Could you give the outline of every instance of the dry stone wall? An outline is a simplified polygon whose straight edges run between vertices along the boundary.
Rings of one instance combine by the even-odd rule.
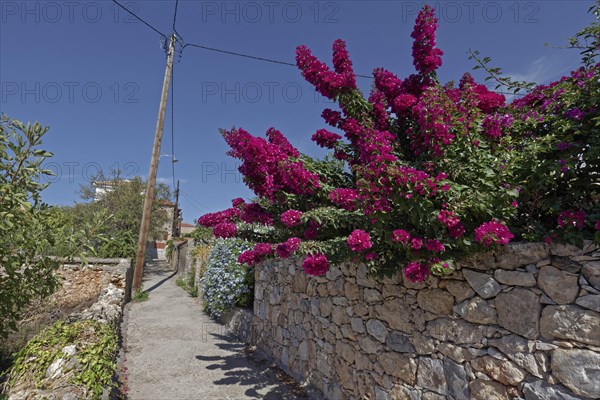
[[[368,276],[365,266],[349,264],[332,267],[325,277],[310,277],[303,273],[300,259],[270,260],[257,265],[252,340],[261,351],[272,357],[287,372],[305,385],[313,398],[342,399],[456,399],[505,399],[520,398],[528,400],[573,399],[600,399],[600,250],[588,242],[584,248],[536,243],[523,244],[515,243],[498,252],[479,255],[461,264],[458,270],[445,278],[430,277],[425,283],[416,285],[402,279],[401,273],[392,278],[375,279]]]

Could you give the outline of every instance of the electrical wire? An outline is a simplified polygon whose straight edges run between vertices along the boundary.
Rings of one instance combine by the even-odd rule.
[[[192,47],[225,54],[246,58],[267,62],[288,66],[297,67],[297,65],[293,63],[261,57],[221,49],[190,43],[188,43],[183,46],[182,51],[188,46]],[[366,75],[356,74],[356,76],[364,78],[373,79],[371,76]]]
[[[163,33],[150,24],[140,17],[115,0],[112,0],[113,4],[114,3],[121,8],[134,17],[154,31],[160,35],[166,40],[167,36]]]

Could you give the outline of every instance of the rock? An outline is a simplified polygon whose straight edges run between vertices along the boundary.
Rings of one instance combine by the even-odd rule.
[[[360,264],[362,265],[359,265],[356,272],[356,277],[357,283],[359,286],[370,287],[368,288],[373,288],[375,287],[375,283],[374,279],[369,276],[367,268],[364,264]]]
[[[565,305],[561,306],[548,306],[544,308],[540,322],[540,328],[542,336],[547,339],[559,339],[574,340],[583,343],[600,346],[600,313],[590,310],[583,309],[579,307],[571,305]]]
[[[600,398],[600,354],[589,350],[569,350],[557,349],[552,352],[551,368],[554,376],[563,384],[576,394],[581,396],[585,396],[591,398]]]
[[[590,285],[594,287],[595,289],[600,290],[600,261],[592,261],[584,264],[584,265],[581,271],[582,274]]]
[[[350,321],[351,327],[354,332],[359,333],[364,333],[365,331],[365,329],[363,321],[361,318],[351,318]]]
[[[375,400],[391,400],[390,394],[381,388],[382,387],[377,386],[376,388],[375,386]]]
[[[497,324],[497,315],[496,310],[489,305],[488,302],[479,297],[476,297],[454,306],[454,311],[469,322],[481,324]]]
[[[446,396],[442,396],[432,392],[427,392],[422,395],[421,400],[446,400]]]
[[[448,395],[455,400],[469,400],[469,388],[464,367],[448,358],[444,358],[443,363],[444,373],[448,388]]]
[[[426,289],[418,291],[417,298],[419,306],[424,310],[439,315],[447,315],[451,313],[454,302],[454,297],[449,293],[443,290],[437,289]]]
[[[308,275],[302,271],[297,271],[294,275],[292,283],[292,288],[293,292],[302,293],[306,292],[307,283],[307,279]]]
[[[432,354],[435,349],[436,345],[435,341],[429,337],[425,336],[418,332],[412,333],[412,343],[416,352],[421,355],[428,355]]]
[[[65,359],[61,358],[58,358],[47,368],[45,376],[50,379],[55,379],[59,378],[62,374],[62,368],[65,363]]]
[[[360,289],[358,285],[352,282],[348,281],[346,281],[344,285],[344,292],[346,297],[350,300],[358,300],[360,297]]]
[[[398,352],[405,353],[415,352],[415,348],[410,341],[408,335],[398,332],[391,332],[387,337],[386,341],[386,345],[391,349]]]
[[[587,296],[582,296],[577,299],[575,303],[581,306],[592,310],[600,313],[600,295],[585,295]]]
[[[468,270],[463,270],[463,274],[465,278],[470,285],[482,298],[487,299],[496,296],[501,290],[499,285],[492,276],[485,273],[481,273],[470,270],[466,269]]]
[[[484,253],[477,253],[470,256],[466,259],[461,260],[457,264],[457,269],[462,269],[466,268],[480,270],[488,270],[496,267],[496,263],[495,258],[493,252],[489,251]]]
[[[582,268],[581,264],[573,260],[569,257],[563,257],[555,256],[552,259],[551,265],[555,267],[566,272],[577,274],[579,274]]]
[[[381,292],[375,289],[373,289],[365,288],[363,293],[364,301],[368,303],[376,303],[382,301],[383,299]]]
[[[451,280],[446,282],[446,289],[455,297],[457,302],[461,302],[473,296],[475,292],[467,282],[455,280]]]
[[[470,344],[481,343],[484,336],[485,331],[484,327],[468,323],[461,320],[454,320],[447,318],[439,318],[427,324],[426,332],[432,337],[441,341],[450,341],[459,344]]]
[[[523,387],[523,393],[525,397],[525,400],[586,400],[581,397],[575,395],[564,387],[556,385],[551,385],[542,380],[536,380],[538,381],[525,383]]]
[[[471,361],[471,366],[476,370],[484,373],[502,384],[507,385],[516,386],[526,378],[526,372],[509,361],[502,361],[490,356],[485,356],[483,357],[477,358]]]
[[[536,280],[532,272],[527,272],[511,271],[503,270],[496,270],[494,274],[495,279],[500,283],[512,286],[536,286]]]
[[[388,335],[388,331],[384,324],[380,321],[376,319],[370,319],[366,324],[367,332],[381,342],[385,342]]]
[[[532,292],[528,290],[519,288],[515,288],[510,293],[502,293],[497,296],[495,300],[495,304],[498,315],[498,324],[504,328],[510,331],[531,339],[536,339],[539,335],[539,317],[541,309],[540,298]],[[519,318],[514,317],[519,315]]]
[[[550,254],[557,256],[567,257],[572,256],[579,255],[583,254],[583,250],[573,245],[569,244],[555,243],[550,244]]]
[[[64,347],[62,350],[63,353],[68,356],[72,356],[76,354],[77,352],[76,346],[74,343],[73,345],[69,345]]]
[[[415,384],[417,368],[417,363],[415,359],[395,353],[387,352],[379,355],[377,360],[385,372],[387,374],[401,379],[405,382],[411,385]]]
[[[533,353],[534,345],[530,345],[526,339],[516,335],[507,335],[509,336],[504,336],[499,340],[493,342],[493,345],[497,347],[498,349],[518,366],[526,370],[535,376],[540,378],[544,377],[544,370],[537,360]]]
[[[508,400],[509,398],[508,394],[505,387],[501,384],[497,382],[489,380],[484,380],[479,378],[469,383],[469,388],[472,399],[499,400]]]
[[[359,340],[360,349],[361,348],[365,353],[370,354],[374,354],[380,351],[382,347],[379,343],[373,340],[368,337],[364,337]]]
[[[383,304],[379,304],[375,306],[375,317],[386,322],[391,329],[407,333],[411,333],[415,330],[414,325],[411,319],[410,313],[407,312],[406,305],[404,302],[397,298],[393,298],[385,301]]]
[[[396,385],[391,390],[390,394],[393,400],[421,400],[422,394],[421,396],[422,391],[417,389],[413,389],[400,385]]]
[[[577,296],[579,289],[577,275],[562,271],[552,266],[545,266],[540,269],[538,276],[538,284],[551,299],[559,304],[569,304],[574,302]]]
[[[472,357],[469,351],[463,347],[455,346],[449,343],[441,342],[435,349],[458,363],[462,363],[462,362],[471,360]]]
[[[496,258],[498,259],[496,266],[502,269],[513,270],[521,266],[531,264],[535,264],[540,261],[549,257],[549,246],[545,243],[522,243],[514,242],[500,248],[497,252]]]
[[[437,393],[445,395],[447,391],[447,385],[444,373],[443,364],[441,360],[434,359],[427,357],[420,357],[419,362],[417,376],[417,382],[418,386],[431,390]]]

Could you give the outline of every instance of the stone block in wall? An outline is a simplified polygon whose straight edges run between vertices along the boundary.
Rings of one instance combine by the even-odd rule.
[[[547,370],[547,362],[543,353],[538,353],[534,354],[535,346],[534,342],[517,335],[508,335],[501,338],[501,339],[489,341],[489,344],[497,348],[513,362],[520,367],[526,370],[536,377],[540,378],[544,377]]]
[[[530,272],[513,271],[503,270],[499,269],[494,272],[494,276],[497,281],[501,283],[506,285],[517,286],[522,286],[529,287],[536,286],[536,280],[534,274]]]
[[[508,330],[530,339],[536,339],[539,335],[539,319],[541,308],[540,297],[528,289],[515,288],[507,293],[502,293],[497,296],[494,301],[498,316],[498,324]]]
[[[494,297],[501,291],[501,287],[492,276],[486,273],[482,273],[473,271],[468,269],[463,270],[463,274],[465,278],[470,285],[482,298],[487,299]]]
[[[540,322],[541,335],[547,339],[559,339],[572,340],[596,346],[600,346],[600,314],[594,311],[581,308],[577,306],[569,305],[564,305],[560,306],[548,306],[544,308]]]
[[[474,370],[482,372],[497,381],[505,385],[516,386],[524,380],[527,375],[525,371],[510,361],[506,360],[500,360],[494,357],[488,355],[472,360],[470,364]]]
[[[561,270],[550,265],[542,267],[541,268],[538,275],[538,284],[551,299],[558,304],[568,304],[574,302],[579,292],[578,279],[578,275]]]
[[[600,291],[600,261],[591,261],[586,263],[585,263],[583,267],[581,272],[583,276],[590,285],[596,289]]]
[[[574,349],[570,350],[558,349],[553,351],[551,356],[552,360],[551,364],[553,376],[555,377],[563,384],[576,394],[596,399],[600,398],[600,354],[589,350]]]
[[[421,387],[443,395],[446,395],[448,389],[446,379],[444,372],[443,362],[440,360],[427,357],[419,357],[417,376],[417,384]]]
[[[459,319],[440,318],[428,323],[426,329],[426,334],[438,340],[446,342],[448,341],[457,344],[477,344],[481,343],[486,335],[487,331],[485,327],[466,322]]]
[[[452,313],[452,309],[454,302],[454,298],[451,294],[444,290],[436,289],[422,289],[417,295],[417,300],[419,307],[434,314],[441,315],[448,315]]]
[[[469,383],[469,388],[472,400],[473,399],[500,400],[509,400],[509,396],[505,387],[501,383],[491,380],[477,379]]]
[[[467,282],[463,281],[451,280],[446,282],[446,289],[455,297],[456,301],[461,302],[475,295],[475,292]]]
[[[475,297],[465,301],[454,306],[454,312],[455,312],[469,322],[480,324],[497,324],[497,314],[495,309],[491,307],[487,301],[479,297]]]
[[[525,400],[587,400],[574,394],[563,386],[557,385],[551,385],[542,380],[537,380],[535,381],[525,383],[523,387],[523,393],[525,397]]]
[[[447,393],[450,398],[456,400],[469,400],[469,388],[466,376],[465,368],[461,365],[448,358],[443,358],[443,367],[448,389]]]
[[[513,270],[519,267],[530,264],[534,264],[549,257],[550,253],[550,246],[545,243],[523,243],[515,242],[501,248],[496,251],[496,257],[497,261],[495,266],[502,269]]]

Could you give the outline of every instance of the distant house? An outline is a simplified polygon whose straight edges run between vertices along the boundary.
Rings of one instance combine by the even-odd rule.
[[[92,181],[92,185],[94,188],[94,201],[98,201],[102,196],[109,192],[113,191],[117,185],[123,182],[130,182],[130,180],[124,179],[119,181],[111,180],[113,181]]]
[[[182,237],[184,237],[188,236],[195,230],[196,226],[196,225],[188,223],[184,223],[182,222],[181,224],[180,233]]]

